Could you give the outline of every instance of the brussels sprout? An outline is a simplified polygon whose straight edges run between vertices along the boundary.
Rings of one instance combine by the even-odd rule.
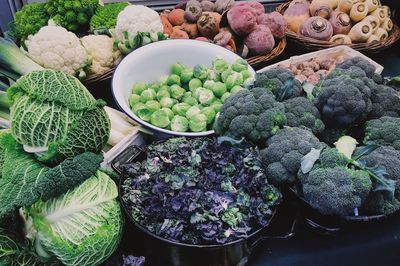
[[[216,115],[215,109],[212,107],[206,107],[201,110],[201,114],[204,114],[207,118],[207,124],[211,124],[213,122]]]
[[[231,69],[230,68],[226,70],[221,74],[221,78],[224,83],[226,83],[227,78],[234,73],[237,73],[235,72]]]
[[[213,107],[216,113],[219,113],[223,104],[221,103],[214,103],[210,106]]]
[[[173,74],[169,76],[167,81],[167,85],[171,86],[172,85],[179,85],[180,87],[181,83],[180,76]]]
[[[233,87],[237,85],[241,85],[243,82],[243,77],[241,73],[240,73],[235,72],[228,76],[225,82],[225,84],[228,90],[232,89]]]
[[[129,103],[132,108],[135,104],[136,104],[140,102],[140,98],[141,98],[139,95],[135,94],[131,94],[129,98]]]
[[[171,130],[179,132],[184,132],[188,131],[189,126],[189,122],[187,118],[182,116],[176,115],[178,116],[174,116],[171,122]]]
[[[192,92],[190,91],[186,91],[183,96],[182,98],[183,100],[187,98],[188,97],[192,97]]]
[[[232,95],[242,90],[244,90],[244,88],[240,86],[234,86],[231,90],[230,92],[231,94]]]
[[[139,82],[135,84],[134,84],[132,89],[132,93],[134,94],[141,95],[141,94],[147,87],[145,83],[143,82]]]
[[[148,106],[142,103],[137,103],[133,108],[133,112],[141,119],[148,122],[149,120],[150,122],[151,115],[152,113],[148,107]]]
[[[172,98],[177,99],[181,99],[186,91],[181,87],[177,85],[172,85],[170,88],[170,93]]]
[[[156,96],[156,92],[152,89],[147,89],[143,91],[140,96],[141,98],[141,102],[144,103],[145,103],[151,100],[154,100]]]
[[[207,89],[212,90],[212,88],[215,84],[215,81],[212,80],[208,80],[204,82],[203,87]]]
[[[193,106],[191,107],[190,107],[186,113],[186,118],[189,119],[195,115],[198,114],[200,114],[201,111],[199,107],[197,106]]]
[[[227,98],[231,96],[231,93],[227,92],[223,94],[221,98],[222,103],[224,103]]]
[[[200,91],[206,89],[202,87],[200,87],[195,89],[192,91],[193,98],[194,97],[198,102],[199,98],[199,93]]]
[[[243,78],[245,81],[249,78],[252,78],[253,77],[251,72],[250,71],[246,69],[246,70],[241,71],[240,73],[241,73]]]
[[[160,103],[154,100],[150,100],[152,101],[148,101],[146,104],[146,105],[148,108],[152,113],[160,109],[161,107]]]
[[[191,131],[196,132],[201,132],[206,130],[207,128],[207,118],[204,114],[198,113],[200,114],[196,114],[189,119],[189,127]]]
[[[208,76],[208,68],[206,66],[197,64],[199,65],[196,65],[193,70],[193,76],[201,80],[205,80]]]
[[[168,116],[171,121],[175,115],[171,109],[169,108],[162,108],[159,110],[161,110],[167,113]]]
[[[180,63],[175,63],[177,64],[172,65],[171,69],[171,73],[176,75],[180,76],[182,72],[185,68],[185,66],[184,65]]]
[[[224,93],[228,92],[227,91],[226,85],[224,83],[220,82],[216,82],[212,88],[211,89],[216,97],[222,97]]]
[[[200,103],[200,104],[207,105],[211,104],[215,98],[213,92],[210,90],[206,89],[202,88],[204,89],[199,89],[198,94],[198,99]]]
[[[168,75],[164,75],[160,77],[159,82],[162,86],[165,85],[167,85],[167,83],[169,76]]]
[[[181,81],[187,83],[193,78],[193,70],[191,69],[184,69],[180,75]]]
[[[216,70],[210,69],[208,71],[208,80],[216,81],[220,81],[221,79],[220,80],[220,75]]]
[[[170,97],[170,93],[169,93],[168,89],[163,89],[161,88],[157,93],[156,97],[159,101],[164,98],[168,98]]]
[[[198,104],[198,101],[192,96],[184,98],[184,103],[186,103],[191,106],[194,106]]]
[[[167,108],[171,108],[176,102],[177,101],[173,99],[168,97],[164,97],[166,98],[162,98],[160,101],[160,105],[163,107]]]
[[[243,87],[248,87],[254,84],[254,77],[249,77],[251,78],[248,78],[245,80],[244,81],[242,84]]]
[[[201,85],[203,85],[201,80],[196,78],[195,78],[191,80],[190,79],[189,86],[189,90],[193,92],[193,90],[197,89],[198,88],[203,86]]]
[[[223,59],[219,57],[218,57],[214,59],[212,63],[212,68],[217,71],[217,72],[221,74],[223,72],[229,68],[229,66],[228,62]]]
[[[248,64],[246,60],[242,59],[237,59],[239,60],[236,60],[234,64],[233,63],[231,67],[232,69],[233,70],[237,72],[241,72],[248,69]]]
[[[170,119],[167,113],[163,110],[159,110],[151,114],[151,120],[150,118],[151,124],[152,124],[158,127],[163,128],[167,128],[170,124]]]
[[[175,104],[172,108],[172,110],[176,115],[185,116],[186,114],[186,113],[191,106],[189,104],[185,103],[179,103]]]
[[[155,83],[151,85],[150,84],[149,89],[152,89],[156,92],[160,91],[159,90],[163,85],[160,83]]]

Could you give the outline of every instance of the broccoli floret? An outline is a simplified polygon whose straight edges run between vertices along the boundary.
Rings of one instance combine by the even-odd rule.
[[[383,146],[376,149],[367,155],[365,155],[362,159],[368,167],[374,168],[375,167],[384,167],[388,175],[387,178],[395,181],[395,191],[394,198],[389,198],[384,192],[380,191],[373,191],[367,199],[364,206],[365,211],[370,214],[389,214],[399,209],[400,209],[400,167],[399,169],[400,161],[400,151],[396,150],[392,147],[388,146]]]
[[[384,116],[400,117],[400,91],[396,91],[396,90],[388,86],[383,85],[379,85],[372,88],[371,93],[372,109],[368,117],[371,119],[375,119]]]
[[[329,74],[326,79],[321,82],[318,86],[318,90],[319,92],[315,100],[315,104],[321,113],[323,122],[330,127],[337,128],[343,128],[359,122],[364,122],[372,108],[371,98],[371,87],[377,85],[373,81],[367,78],[361,69],[356,67],[357,68],[346,70],[340,69],[336,69]]]
[[[300,96],[302,89],[301,83],[295,78],[293,73],[288,69],[280,67],[276,67],[261,73],[257,73],[255,79],[254,83],[254,87],[262,87],[270,91],[275,95],[277,100],[280,101]]]
[[[266,148],[260,151],[260,157],[267,170],[267,177],[275,184],[292,183],[296,181],[297,172],[299,171],[302,157],[311,151],[312,148],[319,149],[324,145],[308,130],[297,128],[285,127],[267,141]]]
[[[252,91],[242,90],[227,99],[221,108],[220,114],[216,121],[215,128],[216,134],[221,136],[222,135],[231,137],[235,139],[239,139],[244,138],[262,146],[268,138],[277,133],[286,123],[286,117],[284,111],[284,105],[276,101],[274,95],[262,88],[254,88]]]
[[[400,117],[390,117],[386,116],[378,119],[367,121],[365,129],[365,134],[364,143],[371,141],[381,145],[386,145],[393,146],[395,149],[400,150]]]
[[[377,83],[382,83],[383,81],[382,76],[376,73],[375,74],[376,69],[377,68],[373,65],[367,60],[361,57],[352,57],[354,58],[347,59],[341,63],[336,66],[336,68],[344,69],[348,69],[352,68],[357,67],[363,70],[368,78],[370,78],[373,80]]]
[[[349,161],[347,157],[341,153],[335,148],[326,148],[321,153],[318,166],[324,168],[332,168],[338,166],[344,167],[348,165]]]
[[[46,13],[45,4],[43,3],[31,3],[33,4],[24,5],[21,10],[16,13],[14,22],[15,26],[15,35],[19,40],[23,41],[30,35],[36,34],[43,26],[47,25],[49,18],[48,14]]]
[[[324,124],[320,118],[320,114],[317,108],[313,104],[313,103],[306,98],[302,97],[297,97],[284,101],[286,117],[287,117],[287,125],[293,127],[299,127],[311,130],[314,134],[318,134],[322,132],[325,128]]]
[[[316,167],[308,174],[299,176],[303,189],[304,200],[309,203],[314,208],[324,215],[337,215],[342,216],[351,215],[354,211],[355,208],[359,208],[366,199],[371,189],[372,185],[368,172],[360,170],[355,170],[349,169],[344,166],[326,167]]]
[[[123,9],[129,5],[129,3],[127,2],[122,2],[118,3],[111,3],[103,6],[99,6],[90,21],[90,30],[92,33],[95,29],[99,29],[103,28],[107,29],[111,29],[115,27],[118,15]]]

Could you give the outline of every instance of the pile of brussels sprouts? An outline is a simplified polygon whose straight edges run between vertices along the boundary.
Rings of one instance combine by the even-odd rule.
[[[211,68],[201,65],[197,65],[193,68],[189,68],[180,63],[172,65],[170,75],[162,76],[157,83],[148,83],[140,82],[133,85],[132,92],[129,98],[129,103],[132,110],[139,118],[157,127],[179,132],[199,132],[206,131],[211,129],[223,103],[230,96],[243,89],[246,85],[251,83],[253,79],[253,75],[248,69],[248,65],[245,60],[239,59],[232,64],[219,57],[213,60]]]

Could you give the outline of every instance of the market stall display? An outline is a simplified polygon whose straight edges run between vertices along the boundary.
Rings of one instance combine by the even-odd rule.
[[[400,37],[400,31],[397,25],[391,19],[391,8],[381,4],[379,0],[363,1],[337,0],[329,1],[311,0],[313,1],[303,0],[301,1],[292,1],[280,5],[276,10],[283,15],[288,24],[287,37],[296,44],[310,50],[317,50],[324,49],[340,45],[347,45],[354,49],[368,53],[377,53],[393,45]]]

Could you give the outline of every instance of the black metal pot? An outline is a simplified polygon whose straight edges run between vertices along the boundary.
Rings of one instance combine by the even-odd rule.
[[[293,236],[294,228],[296,224],[296,220],[294,219],[289,232],[279,236],[273,236],[269,234],[268,229],[269,225],[254,232],[247,239],[239,239],[235,241],[223,244],[211,245],[194,245],[175,242],[158,236],[145,228],[136,222],[131,215],[129,210],[120,196],[120,201],[126,215],[126,234],[128,239],[132,239],[132,250],[126,252],[137,253],[137,248],[141,249],[140,253],[146,257],[146,265],[171,265],[178,266],[183,265],[198,266],[216,266],[245,265],[252,252],[259,244],[263,243],[268,239],[274,238],[285,239]],[[137,161],[143,159],[145,155],[140,147],[136,146],[130,146],[114,160],[112,166],[117,172],[121,173],[121,164]],[[125,177],[121,176],[119,187],[119,195],[122,195],[122,185]],[[271,221],[277,212],[274,211],[271,217]]]

